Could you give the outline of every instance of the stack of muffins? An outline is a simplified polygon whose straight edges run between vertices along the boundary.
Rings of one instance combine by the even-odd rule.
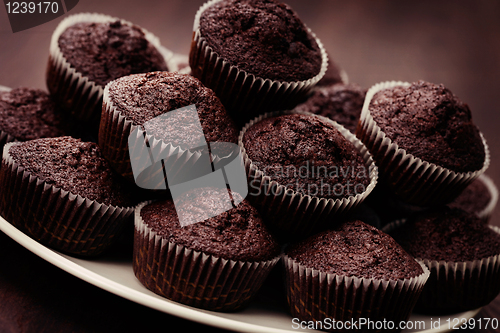
[[[3,155],[0,179],[4,189],[0,202],[0,213],[10,222],[40,242],[57,250],[83,257],[100,255],[115,242],[126,225],[132,223],[134,207],[141,199],[135,195],[134,188],[113,170],[94,139],[98,129],[102,99],[102,91],[105,84],[121,76],[139,72],[168,69],[167,60],[160,51],[157,39],[150,33],[128,22],[105,15],[93,14],[78,14],[67,18],[61,22],[53,35],[46,74],[49,93],[37,89],[19,88],[0,92],[2,119],[2,141]]]
[[[368,91],[356,133],[374,155],[380,172],[381,185],[377,194],[386,196],[383,201],[381,196],[372,198],[378,210],[394,208],[384,218],[388,223],[383,229],[395,238],[405,250],[430,269],[430,276],[416,305],[416,311],[432,314],[449,314],[478,308],[491,302],[499,294],[500,250],[500,235],[498,229],[487,225],[490,210],[496,203],[496,189],[490,182],[486,185],[488,178],[482,175],[489,165],[489,154],[486,142],[473,122],[469,107],[443,86],[421,81],[412,83],[398,82],[385,82],[374,86]],[[477,197],[471,205],[471,195]]]
[[[485,305],[499,293],[500,232],[486,224],[499,196],[493,183],[483,174],[489,164],[489,152],[484,138],[472,122],[470,110],[445,87],[426,82],[381,82],[368,90],[347,81],[347,76],[328,56],[319,39],[288,5],[272,0],[210,0],[196,12],[188,66],[175,61],[180,58],[161,46],[156,36],[124,20],[98,14],[78,14],[64,19],[53,34],[47,70],[48,94],[21,88],[0,93],[0,110],[9,121],[12,113],[35,114],[39,119],[31,133],[1,124],[0,144],[5,145],[0,173],[0,181],[6,190],[0,193],[0,213],[10,222],[47,246],[79,257],[103,254],[133,221],[133,270],[140,282],[155,293],[184,304],[215,311],[236,311],[250,302],[280,259],[288,311],[303,321],[333,319],[342,323],[365,318],[398,322],[408,319],[415,306],[433,312],[460,311]],[[173,198],[169,190],[169,174],[198,167],[205,159],[198,148],[200,140],[207,143],[224,142],[238,144],[247,178],[248,195],[220,186],[193,188]],[[161,167],[147,172],[147,184],[158,184],[143,190],[138,185],[144,181],[132,166],[149,162],[133,160],[151,153],[161,157]],[[475,253],[462,256],[445,256],[458,247],[428,253],[427,238],[436,245],[449,238]],[[230,162],[230,151],[220,156],[208,155],[213,168],[196,176],[206,176]],[[195,110],[202,132],[186,113],[177,113],[168,122],[159,120],[163,114],[178,110]],[[485,236],[494,250],[489,252],[475,242]],[[197,223],[180,225],[181,213]],[[78,122],[84,126],[77,131],[69,124]],[[213,214],[202,220],[200,212]]]

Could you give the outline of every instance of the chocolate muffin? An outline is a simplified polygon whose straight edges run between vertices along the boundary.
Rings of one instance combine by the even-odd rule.
[[[42,140],[33,140],[17,145],[13,145],[7,153],[29,174],[38,178],[46,183],[91,200],[109,205],[125,207],[135,205],[131,193],[125,191],[126,185],[120,177],[110,169],[109,164],[103,157],[97,144],[90,142],[83,142],[79,139],[75,139],[71,137],[59,137]]]
[[[293,112],[271,114],[257,118],[245,126],[240,135],[239,144],[242,149],[249,180],[249,198],[259,209],[278,236],[292,237],[297,236],[303,237],[314,229],[329,223],[357,206],[371,192],[376,182],[376,168],[366,150],[347,129],[326,118],[308,113]]]
[[[200,15],[200,33],[215,52],[235,66],[255,76],[283,81],[301,81],[309,79],[315,76],[320,72],[322,59],[320,50],[316,42],[298,16],[288,5],[272,0],[225,0],[213,4]]]
[[[366,93],[366,89],[362,88],[356,84],[345,84],[340,83],[316,88],[308,99],[304,102],[298,105],[295,109],[320,115],[331,119],[342,125],[353,133],[355,133],[356,129],[361,113]]]
[[[293,10],[287,5],[274,0],[211,0],[200,8],[195,18],[194,33],[190,54],[190,64],[193,75],[201,80],[206,85],[214,90],[230,113],[240,125],[259,114],[269,111],[290,108],[308,92],[324,75],[327,65],[327,56],[319,40],[304,24]]]
[[[268,231],[256,209],[235,192],[230,192],[226,189],[208,188],[201,188],[186,192],[175,201],[169,200],[140,204],[136,210],[134,257],[134,272],[141,283],[154,292],[175,301],[201,308],[218,311],[230,311],[238,309],[246,305],[260,287],[267,275],[279,258],[280,246]],[[176,212],[190,213],[197,222],[182,226]],[[220,211],[221,207],[223,212],[205,220],[197,220],[198,211]],[[226,207],[221,202],[230,195],[239,205]]]
[[[402,249],[391,237],[374,227],[360,221],[348,221],[331,230],[323,231],[297,243],[291,244],[284,251],[284,264],[286,277],[287,299],[291,315],[305,321],[321,321],[328,318],[343,322],[365,318],[374,321],[383,319],[397,323],[408,318],[429,274],[428,270]],[[368,327],[359,327],[360,331],[368,331]]]
[[[154,72],[123,77],[112,82],[109,86],[109,99],[119,113],[126,118],[131,120],[133,124],[142,126],[147,122],[158,116],[170,111],[194,104],[207,142],[237,142],[237,129],[226,113],[224,107],[212,91],[202,85],[200,81],[190,75],[164,72]],[[199,133],[191,133],[197,129],[191,127],[192,123],[180,121],[176,122],[161,122],[150,129],[156,138],[178,145],[177,141],[187,143],[192,142],[192,137]]]
[[[97,14],[82,13],[68,17],[59,24],[52,36],[50,54],[46,76],[47,85],[56,102],[69,112],[76,116],[81,121],[86,121],[97,132],[102,102],[103,87],[109,82],[117,78],[127,75],[168,69],[157,38],[145,30],[129,22],[105,15]]]
[[[35,239],[52,248],[71,254],[85,256],[98,255],[108,248],[132,215],[133,207],[136,203],[133,192],[127,187],[127,183],[111,170],[107,161],[103,158],[97,145],[69,137],[57,137],[32,140],[20,143],[9,143],[5,148],[0,175],[0,181],[5,190],[1,193],[0,212],[9,222],[26,232]]]
[[[431,275],[427,284],[417,305],[418,311],[435,314],[461,312],[478,308],[488,304],[500,293],[500,230],[495,227],[491,227],[475,215],[456,208],[450,208],[446,206],[412,216],[405,223],[399,222],[387,227],[388,231],[405,250],[430,268]]]
[[[472,122],[472,116],[468,105],[459,100],[451,91],[443,86],[423,81],[417,81],[406,87],[401,86],[383,90],[376,93],[371,100],[369,108],[373,118],[384,134],[400,147],[409,153],[424,160],[457,172],[464,172],[480,170],[483,166],[485,159],[485,151],[479,130]]]
[[[90,80],[103,87],[109,82],[120,77],[132,74],[163,70],[167,70],[166,62],[159,50],[147,40],[145,34],[142,29],[134,25],[128,25],[119,20],[111,22],[80,22],[70,26],[59,36],[58,45],[64,57],[75,70]]]
[[[70,129],[66,117],[56,110],[56,105],[47,93],[42,90],[20,87],[9,91],[0,91],[0,149],[8,142],[15,141],[25,141],[39,138],[63,136],[70,133]]]
[[[316,195],[326,198],[345,198],[363,192],[368,186],[370,182],[362,155],[356,147],[340,133],[336,127],[320,118],[312,115],[300,114],[288,114],[263,119],[250,127],[246,131],[242,141],[249,159],[261,170],[274,181],[304,195]],[[345,189],[345,191],[335,191],[336,187]]]
[[[286,251],[287,256],[303,265],[326,273],[347,276],[355,276],[360,278],[393,280],[402,279],[408,279],[423,273],[423,269],[417,261],[395,242],[393,238],[372,226],[360,221],[349,221],[332,230],[324,231],[289,247]]]
[[[277,256],[281,250],[278,244],[267,230],[257,210],[247,201],[240,198],[242,202],[236,207],[221,207],[229,210],[207,220],[197,222],[184,227],[180,225],[178,218],[179,211],[185,211],[196,216],[198,210],[205,212],[218,210],[223,203],[217,199],[228,195],[228,189],[202,188],[185,193],[174,205],[174,201],[164,201],[154,202],[145,206],[141,211],[141,216],[147,226],[159,236],[173,243],[202,252],[229,260],[256,261],[268,260]],[[230,194],[234,196],[240,196],[236,193]]]
[[[390,233],[413,257],[438,261],[461,262],[478,260],[500,254],[500,236],[480,219],[475,216],[460,209],[444,207],[410,217],[408,221]]]
[[[224,107],[213,91],[207,88],[198,80],[191,75],[167,72],[153,72],[126,76],[113,81],[106,86],[103,107],[102,119],[99,134],[99,144],[113,167],[121,174],[129,179],[134,180],[130,159],[129,150],[144,146],[145,134],[152,152],[156,149],[164,150],[168,147],[179,147],[183,149],[193,149],[211,142],[222,142],[237,143],[237,127],[227,114]],[[173,113],[167,117],[162,117],[165,113],[186,108],[184,112]],[[176,158],[180,154],[171,154]],[[201,125],[202,132],[197,124]],[[220,154],[225,154],[221,149]]]
[[[462,190],[487,169],[490,161],[488,148],[484,139],[472,121],[470,108],[443,86],[421,81],[413,83],[397,82],[383,82],[375,85],[368,90],[356,134],[375,157],[377,164],[380,168],[381,180],[400,200],[408,204],[422,207],[443,205],[453,200]]]

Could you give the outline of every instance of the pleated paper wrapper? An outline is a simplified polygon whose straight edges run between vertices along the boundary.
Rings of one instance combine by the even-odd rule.
[[[500,253],[497,255],[478,260],[459,262],[452,262],[431,260],[423,258],[416,258],[416,260],[426,265],[430,271],[430,276],[418,301],[415,308],[419,313],[440,315],[441,314],[452,314],[476,309],[484,306],[488,304],[500,294]],[[388,233],[404,224],[407,220],[403,219],[392,222],[383,228],[384,231]],[[493,226],[489,227],[500,234],[500,228]]]
[[[125,20],[103,14],[93,13],[78,13],[80,14],[71,15],[62,20],[53,33],[50,44],[49,57],[46,75],[47,86],[55,101],[72,114],[78,121],[82,121],[92,126],[96,134],[99,127],[99,122],[102,106],[102,99],[104,87],[95,83],[78,71],[67,61],[59,47],[58,41],[63,32],[72,25],[83,22],[107,23],[119,20],[123,24],[131,26],[134,24]],[[141,28],[145,35],[145,38],[163,55],[168,66],[171,60],[174,57],[174,53],[160,45],[158,38],[145,29]]]
[[[193,37],[190,50],[189,61],[192,75],[199,79],[203,84],[213,90],[222,102],[229,114],[240,127],[251,119],[266,112],[288,109],[301,101],[314,86],[325,74],[327,67],[327,54],[321,42],[312,31],[308,30],[315,40],[321,52],[322,62],[319,74],[307,80],[288,82],[263,78],[247,72],[231,64],[214,51],[200,32],[199,25],[201,14],[208,8],[221,0],[211,0],[202,5],[196,14],[193,29]]]
[[[96,256],[102,253],[114,243],[127,223],[132,223],[134,207],[119,207],[102,204],[67,191],[49,184],[28,172],[11,157],[8,152],[11,146],[19,143],[8,143],[4,148],[0,178],[3,188],[1,192],[0,211],[3,217],[12,224],[38,241],[54,249],[70,254],[80,256]]]
[[[378,177],[378,170],[368,150],[350,131],[334,121],[324,117],[306,112],[290,110],[282,112],[273,112],[259,116],[245,125],[239,135],[239,145],[241,150],[250,187],[247,199],[257,207],[268,225],[282,241],[289,241],[304,237],[312,232],[328,225],[332,226],[339,221],[366,199],[375,187]],[[286,114],[301,114],[318,117],[334,126],[361,153],[370,181],[364,192],[341,199],[326,198],[310,195],[306,195],[288,188],[274,181],[253,163],[247,153],[243,143],[243,138],[247,130],[252,126],[265,118],[277,116]]]
[[[136,207],[135,214],[135,229],[133,267],[135,275],[142,284],[155,293],[174,301],[198,308],[223,312],[238,310],[246,306],[258,291],[271,270],[279,260],[279,256],[270,260],[264,261],[249,262],[223,259],[212,255],[190,249],[184,246],[173,243],[160,236],[145,223],[140,215],[140,211],[148,202],[144,202]]]
[[[398,86],[410,86],[409,82],[389,81],[374,85],[368,90],[356,132],[356,136],[364,143],[373,156],[379,170],[381,180],[404,202],[419,206],[428,206],[448,203],[452,200],[473,181],[487,169],[490,163],[489,149],[484,138],[481,134],[485,152],[485,159],[482,169],[471,172],[456,172],[418,158],[401,148],[388,137],[384,133],[370,114],[369,107],[372,97],[379,91]]]
[[[423,288],[429,276],[429,270],[422,264],[423,273],[412,278],[393,280],[375,279],[352,277],[335,274],[326,273],[305,266],[284,254],[282,260],[285,273],[287,300],[290,312],[293,317],[305,321],[328,322],[324,319],[339,321],[345,323],[358,322],[362,319],[374,322],[393,321],[397,329],[400,322],[408,319]],[[367,325],[354,330],[349,329],[339,330],[345,332],[353,331],[360,332],[372,332],[381,331]],[[337,331],[338,326],[334,326],[331,331]]]

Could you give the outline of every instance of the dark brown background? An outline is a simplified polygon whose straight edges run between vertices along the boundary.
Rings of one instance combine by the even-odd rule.
[[[287,0],[304,21],[319,37],[332,57],[347,73],[351,81],[368,88],[375,83],[388,80],[415,81],[421,79],[436,83],[443,83],[471,107],[474,120],[488,141],[492,158],[487,174],[492,177],[496,184],[500,184],[500,129],[500,116],[497,97],[500,84],[500,1],[420,1],[416,3],[405,1],[369,1]],[[15,301],[19,308],[11,307],[9,311],[0,312],[0,323],[10,321],[14,332],[28,317],[43,314],[43,306],[52,309],[45,299],[51,298],[72,304],[61,314],[65,321],[95,331],[91,318],[71,313],[84,311],[95,296],[110,300],[105,306],[115,308],[109,320],[138,324],[130,318],[129,311],[136,311],[170,327],[174,318],[133,304],[89,286],[46,264],[7,239],[4,235],[0,235],[0,267],[0,304],[4,303],[2,298],[15,292],[7,291],[8,286],[13,286],[32,299],[31,303],[24,300]],[[159,37],[163,45],[175,52],[188,54],[194,14],[203,1],[172,0],[165,1],[111,0],[81,0],[71,12],[99,12],[123,18],[148,29]],[[0,11],[0,85],[13,87],[26,86],[45,89],[44,77],[51,34],[62,17],[38,27],[13,34],[8,23],[6,13],[3,7]],[[18,271],[29,273],[21,260],[41,271],[35,283]],[[77,295],[83,298],[80,303],[66,295],[73,284],[88,291]],[[499,300],[485,309],[486,316],[498,316]],[[496,207],[491,224],[500,225],[500,208]],[[38,283],[45,291],[40,294],[38,288],[25,286]],[[53,278],[55,282],[43,280],[45,271]],[[118,325],[126,330],[134,325]],[[104,320],[100,327],[107,325]]]

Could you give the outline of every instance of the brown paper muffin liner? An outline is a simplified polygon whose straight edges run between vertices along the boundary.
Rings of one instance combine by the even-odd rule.
[[[103,14],[89,13],[79,13],[68,17],[61,21],[53,33],[51,40],[49,58],[46,73],[46,80],[47,86],[54,100],[73,115],[77,120],[92,124],[97,132],[99,125],[99,121],[102,105],[103,87],[97,84],[79,72],[77,72],[65,58],[59,47],[58,42],[60,36],[67,28],[77,23],[84,22],[95,22],[99,23],[112,22],[118,20],[127,25],[134,25],[130,22]],[[145,38],[163,54],[168,65],[172,53],[160,45],[158,38],[146,30],[141,28],[145,34]]]
[[[192,75],[199,79],[206,86],[213,90],[221,100],[230,115],[238,125],[242,126],[248,121],[258,115],[266,112],[291,108],[305,97],[312,87],[324,76],[327,66],[327,54],[321,42],[309,28],[309,32],[315,39],[322,54],[322,63],[320,71],[317,75],[307,80],[302,81],[288,82],[268,79],[259,77],[240,69],[236,66],[232,65],[216,53],[200,33],[199,24],[201,15],[207,8],[222,0],[210,0],[200,7],[195,16],[193,35],[189,57]]]
[[[313,321],[327,323],[333,319],[346,325],[368,319],[373,322],[392,321],[395,329],[384,329],[378,330],[367,326],[358,326],[357,329],[344,327],[338,331],[370,332],[377,331],[398,331],[399,323],[408,319],[417,300],[429,276],[429,270],[421,263],[424,273],[408,279],[389,280],[352,277],[326,273],[305,266],[284,254],[282,260],[285,273],[285,282],[289,311],[294,318],[298,318],[302,321]],[[338,326],[334,326],[330,331],[337,331]]]
[[[415,311],[424,314],[452,314],[476,309],[484,306],[488,304],[500,294],[500,254],[479,260],[460,262],[451,262],[431,260],[422,258],[415,259],[428,267],[430,271],[430,276],[415,306]],[[402,219],[393,222],[384,227],[383,231],[387,233],[401,226],[406,220]],[[500,234],[500,228],[493,226],[489,226],[491,229]]]
[[[452,200],[475,179],[487,169],[490,163],[490,156],[488,147],[484,138],[481,133],[486,156],[483,166],[480,170],[472,172],[455,172],[435,164],[427,162],[407,152],[389,139],[377,124],[370,113],[369,107],[371,100],[376,93],[381,90],[398,86],[410,86],[409,82],[389,81],[374,85],[368,90],[358,126],[356,130],[356,135],[368,148],[372,154],[379,168],[381,181],[385,182],[394,192],[398,196],[405,202],[419,206],[426,206],[443,204]]]
[[[344,217],[366,199],[375,187],[378,177],[378,170],[367,148],[348,130],[336,122],[328,118],[303,111],[288,110],[290,111],[276,111],[259,116],[245,125],[239,135],[238,144],[241,150],[250,187],[247,199],[253,203],[264,217],[267,224],[275,233],[276,237],[289,241],[297,238],[301,238],[320,228],[325,227],[328,223],[332,224]],[[329,199],[303,194],[287,188],[273,180],[257,167],[250,159],[243,144],[243,138],[247,130],[256,123],[266,118],[286,114],[293,114],[296,113],[318,117],[335,126],[345,138],[351,142],[362,155],[370,182],[364,192],[343,199]]]
[[[444,204],[452,200],[475,179],[487,169],[490,163],[489,149],[482,134],[481,135],[485,151],[485,160],[482,168],[476,171],[463,173],[455,172],[443,167],[425,161],[408,153],[387,137],[372,117],[369,110],[369,106],[374,94],[381,90],[397,86],[409,86],[411,83],[391,81],[377,84],[368,89],[357,130],[356,135],[366,146],[372,154],[379,169],[381,181],[386,183],[393,191],[399,197],[405,202],[419,206],[426,206]]]
[[[96,256],[102,253],[114,242],[126,223],[132,223],[133,213],[133,207],[119,207],[102,204],[74,194],[52,185],[31,174],[16,162],[9,154],[10,147],[16,143],[9,143],[4,147],[0,177],[0,182],[2,186],[0,197],[0,212],[6,220],[36,240],[54,249],[70,254],[80,256]]]
[[[248,262],[223,259],[170,242],[156,233],[144,223],[140,215],[141,210],[148,202],[137,205],[135,212],[135,229],[133,267],[135,275],[142,284],[155,293],[174,301],[198,308],[224,312],[237,310],[247,305],[259,289],[269,273],[279,260],[279,256],[268,261]]]
[[[200,170],[200,177],[205,166],[197,167],[198,163],[206,162],[200,151],[193,151],[181,148],[157,139],[143,130],[141,126],[136,125],[120,113],[109,97],[109,85],[104,88],[102,112],[98,142],[102,152],[111,165],[117,172],[130,181],[140,186],[146,184],[148,189],[162,190],[167,188],[165,175],[169,174],[169,179],[180,179],[183,170]],[[225,157],[211,155],[209,160],[215,164]],[[132,163],[136,166],[138,170],[143,170],[141,174],[134,174]],[[151,166],[150,152],[155,154],[155,163]],[[131,162],[129,147],[134,160]],[[151,184],[156,184],[154,189]],[[158,160],[160,156],[162,161]]]

